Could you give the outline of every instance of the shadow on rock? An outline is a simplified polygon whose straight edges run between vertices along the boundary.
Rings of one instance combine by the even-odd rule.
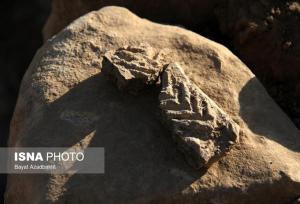
[[[271,98],[266,92],[260,90],[264,89],[256,77],[254,77],[243,87],[239,95],[240,109],[240,114],[242,118],[248,126],[250,130],[254,133],[265,137],[278,143],[291,150],[300,152],[300,136],[299,132],[287,116]]]
[[[63,186],[65,189],[72,188],[72,195],[67,193],[58,199],[59,201],[78,202],[79,197],[83,200],[88,200],[97,202],[111,200],[119,201],[139,199],[146,195],[154,194],[155,195],[178,194],[200,177],[205,172],[196,172],[186,164],[182,155],[176,149],[170,135],[161,124],[158,116],[158,94],[157,90],[151,89],[139,96],[134,96],[119,92],[115,86],[99,73],[82,82],[51,104],[43,115],[41,120],[27,134],[30,138],[22,140],[27,142],[24,146],[56,146],[70,147],[83,141],[86,136],[91,137],[87,145],[91,147],[105,147],[105,175],[74,175],[67,179]],[[81,194],[81,190],[91,189],[89,195]],[[56,194],[49,189],[49,194]],[[57,185],[55,189],[61,188]]]

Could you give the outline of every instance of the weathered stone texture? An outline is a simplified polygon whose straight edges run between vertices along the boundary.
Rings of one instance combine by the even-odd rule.
[[[237,140],[239,135],[239,128],[237,124],[225,113],[200,89],[188,79],[180,65],[176,63],[172,63],[166,68],[162,74],[162,89],[159,97],[160,105],[163,115],[162,115],[164,122],[168,125],[179,148],[185,155],[186,160],[196,169],[207,167],[224,155]]]

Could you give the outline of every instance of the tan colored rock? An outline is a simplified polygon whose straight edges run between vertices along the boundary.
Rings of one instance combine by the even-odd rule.
[[[233,144],[237,141],[239,134],[239,126],[226,115],[205,93],[189,80],[178,63],[171,63],[164,71],[162,74],[162,89],[159,96],[160,108],[162,109],[164,121],[169,127],[172,133],[174,139],[178,145],[179,149],[184,153],[186,159],[194,168],[199,169],[203,167],[207,167],[222,157],[225,153],[229,151]]]
[[[24,77],[11,127],[9,142],[11,146],[56,146],[68,147],[83,144],[94,147],[105,147],[105,175],[9,175],[5,200],[6,204],[25,203],[121,203],[220,203],[224,204],[281,203],[291,203],[300,197],[300,142],[299,131],[289,119],[268,95],[261,84],[243,63],[226,48],[194,33],[178,27],[157,24],[137,17],[126,9],[115,7],[108,7],[92,12],[76,20],[44,45],[37,53]],[[167,48],[170,52],[166,55],[166,60],[170,63],[179,61],[187,76],[233,120],[239,125],[241,134],[238,143],[224,156],[210,166],[207,171],[196,170],[187,165],[181,153],[177,151],[169,134],[157,119],[158,107],[157,98],[159,93],[154,90],[146,91],[137,96],[122,93],[104,77],[101,71],[104,54],[127,45],[137,46],[145,42],[155,49],[160,50]]]

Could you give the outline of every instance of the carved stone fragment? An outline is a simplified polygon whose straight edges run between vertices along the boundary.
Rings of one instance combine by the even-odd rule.
[[[239,133],[239,126],[224,112],[204,93],[194,84],[188,79],[183,70],[177,63],[172,63],[163,67],[163,59],[159,59],[162,55],[148,45],[141,45],[137,47],[131,46],[120,48],[115,51],[106,53],[103,62],[102,71],[112,79],[121,91],[127,91],[136,95],[142,89],[157,82],[161,82],[161,90],[159,96],[159,101],[162,112],[162,120],[171,131],[174,139],[178,146],[179,150],[183,152],[188,163],[197,169],[207,167],[217,160],[227,152],[229,151],[233,144],[237,141]]]
[[[136,94],[138,92],[146,86],[155,84],[158,79],[163,67],[162,66],[159,61],[160,53],[151,47],[147,45],[143,45],[137,46],[129,46],[120,48],[113,52],[106,53],[103,59],[102,67],[102,71],[106,74],[110,76],[117,85],[120,90],[125,91]]]
[[[224,112],[200,89],[188,79],[183,70],[178,64],[174,63],[168,65],[162,74],[162,88],[159,96],[160,108],[162,109],[163,121],[170,128],[173,137],[177,144],[178,144],[179,150],[183,152],[188,163],[197,169],[204,167],[207,167],[227,152],[238,139],[239,131],[239,126]]]

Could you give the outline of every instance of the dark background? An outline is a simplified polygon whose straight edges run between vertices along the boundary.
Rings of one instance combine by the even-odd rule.
[[[50,12],[50,0],[1,0],[0,7],[0,16],[1,14],[0,26],[1,30],[0,35],[0,65],[1,69],[0,74],[0,146],[2,147],[6,146],[9,132],[9,125],[17,97],[19,87],[22,77],[33,57],[36,51],[42,44],[42,28]],[[6,175],[0,175],[0,203],[3,203],[3,197],[6,180]]]

